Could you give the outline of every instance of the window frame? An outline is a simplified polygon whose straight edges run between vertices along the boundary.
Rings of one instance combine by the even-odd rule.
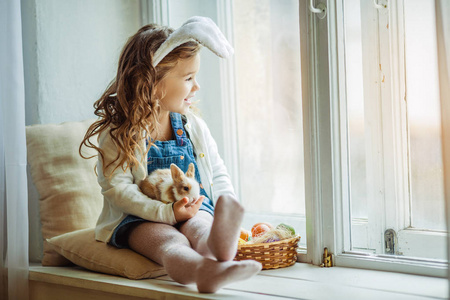
[[[322,258],[321,251],[326,247],[334,256],[335,266],[351,267],[400,272],[422,275],[447,277],[448,264],[432,260],[404,258],[396,256],[364,254],[345,250],[350,248],[350,221],[348,177],[342,174],[348,174],[348,159],[343,153],[346,149],[346,138],[341,135],[342,129],[346,129],[346,109],[345,92],[342,88],[345,81],[344,66],[345,60],[343,49],[343,25],[338,21],[342,19],[343,1],[315,1],[316,7],[320,3],[327,5],[327,18],[321,19],[308,11],[309,0],[300,1],[302,10],[307,10],[308,24],[310,33],[308,49],[310,54],[309,60],[309,77],[311,82],[308,86],[311,92],[304,92],[303,101],[307,102],[307,107],[304,111],[305,129],[305,139],[310,138],[309,149],[305,149],[305,162],[309,159],[311,163],[305,171],[311,177],[307,199],[311,199],[310,210],[307,209],[307,216],[314,218],[313,225],[311,231],[312,238],[308,240],[308,253],[314,264],[320,264]],[[319,63],[325,60],[329,65]]]
[[[233,186],[237,194],[240,195],[240,172],[238,144],[236,101],[235,62],[234,57],[226,60],[221,59],[219,67],[220,69],[221,104],[222,118],[222,132],[224,141],[223,158],[232,181]],[[216,0],[217,6],[217,12],[218,26],[222,31],[227,40],[234,41],[232,10],[233,12],[232,1],[224,0]]]
[[[341,1],[316,0],[311,2],[317,7],[322,2],[327,8],[326,18],[320,19],[310,11],[310,0],[299,0],[300,28],[301,41],[302,97],[304,141],[307,251],[302,251],[299,256],[299,261],[318,265],[322,264],[322,254],[325,246],[332,255],[336,266],[410,273],[413,274],[446,277],[448,264],[419,259],[414,260],[382,255],[371,255],[344,251],[349,248],[351,222],[349,214],[349,202],[348,177],[342,175],[348,173],[348,158],[341,154],[347,149],[341,134],[341,128],[346,128],[346,115],[345,91],[340,88],[345,77],[343,65],[345,61],[343,55],[343,27],[338,20],[343,8]],[[235,188],[239,192],[239,170],[237,146],[234,59],[220,61],[221,98],[229,100],[216,102],[222,108],[222,131],[224,142],[224,159],[232,177]],[[232,14],[232,0],[216,0],[218,25],[229,40],[233,41]],[[169,6],[168,0],[140,0],[143,11],[143,20],[160,20],[165,23],[164,16],[168,16]]]
[[[447,117],[450,115],[450,102],[443,99],[450,99],[450,30],[450,16],[448,13],[450,10],[450,5],[442,0],[435,0],[436,10],[436,25],[437,35],[441,37],[437,39],[438,54],[438,58],[440,61],[447,62],[439,65],[439,83],[441,102],[442,138],[443,142],[442,146],[444,173],[444,192],[446,203],[446,220],[447,228],[450,228],[450,118]],[[447,257],[450,262],[450,233],[447,236]],[[450,284],[450,272],[448,272],[448,278]],[[450,297],[450,289],[449,291],[449,299]]]

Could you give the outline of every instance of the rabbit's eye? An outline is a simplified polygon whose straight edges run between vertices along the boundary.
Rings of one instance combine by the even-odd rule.
[[[189,187],[186,186],[182,188],[186,191],[189,191]]]

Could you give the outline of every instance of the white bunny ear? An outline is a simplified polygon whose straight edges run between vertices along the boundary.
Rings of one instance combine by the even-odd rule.
[[[170,165],[171,175],[174,182],[180,182],[182,179],[184,175],[183,171],[175,164],[173,163]]]
[[[203,45],[220,57],[226,58],[233,54],[234,50],[215,23],[209,18],[205,17],[195,16],[187,20],[181,27],[174,31],[162,45],[157,50],[153,57],[153,66],[156,67],[164,57],[177,47],[189,41],[195,41]]]

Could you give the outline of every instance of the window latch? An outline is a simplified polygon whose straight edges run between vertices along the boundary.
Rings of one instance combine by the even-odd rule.
[[[395,255],[397,252],[397,246],[398,248],[397,241],[397,236],[396,232],[392,229],[387,229],[384,234],[385,246],[385,254]]]
[[[379,5],[378,0],[373,0],[373,5],[376,9],[380,9],[387,8],[387,4],[380,4]]]
[[[324,248],[323,261],[323,263],[319,266],[322,267],[332,267],[333,265],[333,261],[332,254],[329,254],[327,248]]]
[[[327,8],[325,4],[323,3],[319,3],[316,9],[313,4],[314,0],[310,0],[310,3],[309,8],[312,13],[317,14],[317,15],[319,18],[320,19],[324,19],[326,16],[327,12]]]

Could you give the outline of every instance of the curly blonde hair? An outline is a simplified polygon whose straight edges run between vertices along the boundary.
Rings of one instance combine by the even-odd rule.
[[[146,139],[153,145],[150,138],[152,134],[157,133],[158,121],[161,108],[156,93],[156,86],[181,59],[186,59],[195,56],[201,47],[198,43],[192,41],[182,44],[167,55],[155,68],[152,64],[153,56],[156,51],[174,30],[169,27],[150,24],[139,29],[137,33],[130,37],[124,47],[120,56],[116,78],[111,82],[101,97],[94,103],[95,113],[98,118],[88,129],[79,148],[80,155],[87,159],[95,156],[85,157],[81,151],[83,146],[97,150],[103,162],[103,173],[110,166],[120,160],[117,166],[112,170],[111,174],[121,165],[124,172],[131,166],[139,163],[135,155],[135,151],[139,150],[143,158],[148,151],[139,147],[139,140]],[[119,151],[116,158],[107,165],[104,164],[104,153],[100,148],[91,142],[90,138],[110,128],[111,137]]]

